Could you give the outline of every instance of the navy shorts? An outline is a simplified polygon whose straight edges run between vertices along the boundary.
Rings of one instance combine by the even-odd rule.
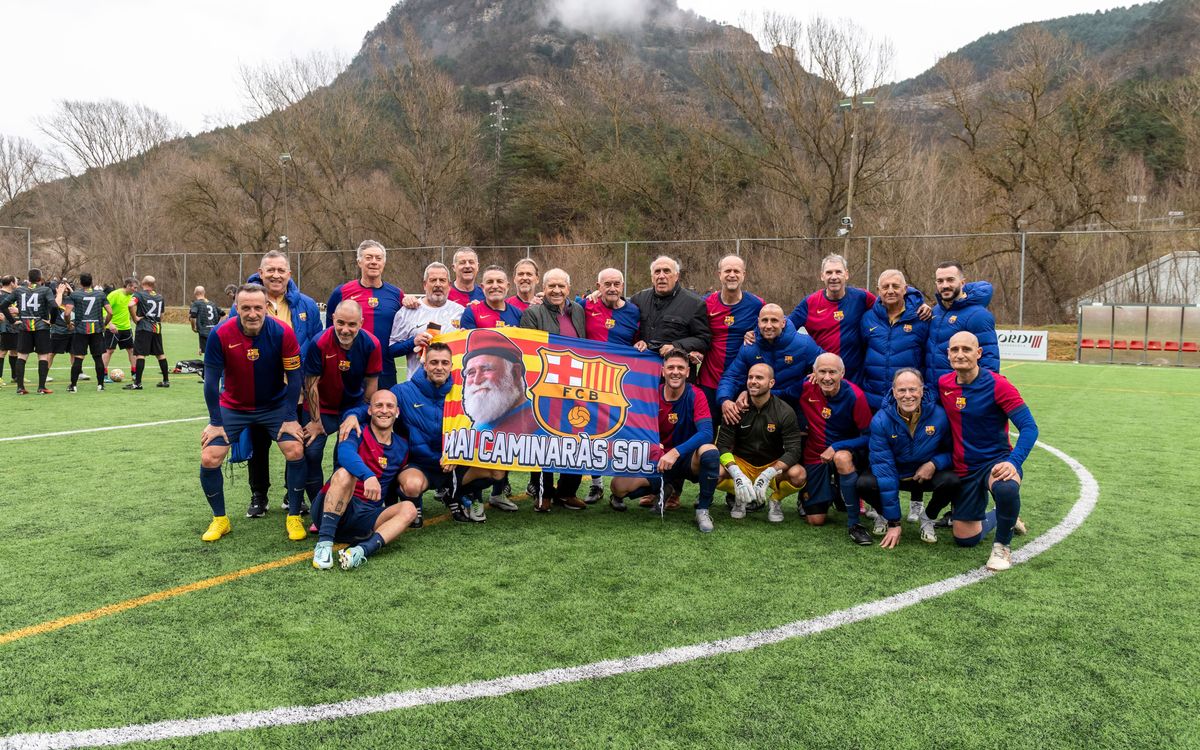
[[[961,485],[958,499],[952,502],[952,519],[956,521],[982,521],[986,515],[990,495],[988,485],[990,473],[997,461],[968,472],[966,476],[960,478]],[[1018,466],[1018,474],[1023,478],[1023,471]]]
[[[662,475],[663,482],[673,488],[678,492],[682,493],[685,482],[690,481],[697,484],[700,478],[690,469],[695,452],[691,452],[681,455],[672,468]]]
[[[804,506],[806,513],[817,515],[826,514],[834,500],[836,491],[834,484],[837,476],[835,468],[832,463],[819,462],[814,464],[805,464],[806,482]]]
[[[366,501],[355,497],[351,499],[340,518],[335,537],[336,542],[353,543],[364,541],[372,536],[378,516],[386,509],[382,501]],[[320,520],[326,495],[322,494],[314,501],[311,518]]]
[[[290,412],[285,409],[258,410],[249,412],[232,410],[221,407],[221,417],[227,440],[218,437],[212,441],[211,445],[229,445],[233,443],[237,443],[242,432],[255,425],[263,427],[272,440],[278,434],[286,417],[291,418]],[[285,435],[280,441],[295,440],[291,435]]]
[[[411,463],[404,467],[406,471],[410,468],[420,470],[425,477],[428,485],[426,491],[432,491],[436,492],[445,489],[455,490],[462,480],[469,467],[455,466],[451,472],[443,472],[440,466],[427,466],[419,464]]]

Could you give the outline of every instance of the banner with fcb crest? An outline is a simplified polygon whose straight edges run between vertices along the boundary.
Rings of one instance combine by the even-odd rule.
[[[562,473],[635,476],[652,475],[660,452],[657,417],[661,361],[656,355],[606,343],[548,334],[540,331],[507,327],[450,332],[437,338],[451,347],[453,358],[453,386],[445,401],[443,451],[446,463],[524,471],[544,470]]]

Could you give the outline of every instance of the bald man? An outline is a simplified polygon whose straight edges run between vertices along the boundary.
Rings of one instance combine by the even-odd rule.
[[[344,300],[336,307],[332,317],[333,325],[302,347],[303,359],[305,406],[301,420],[304,425],[305,459],[307,464],[306,493],[311,504],[324,483],[323,470],[324,452],[329,434],[336,434],[342,412],[372,400],[382,371],[383,349],[376,336],[362,328],[363,315],[360,305],[352,300]]]
[[[986,565],[989,570],[1000,571],[1011,568],[1010,542],[1014,532],[1025,534],[1025,528],[1019,517],[1022,466],[1039,437],[1037,424],[1017,389],[1003,376],[980,366],[983,351],[975,334],[964,331],[950,337],[947,353],[953,371],[942,376],[938,382],[939,399],[948,416],[954,443],[953,467],[961,482],[960,497],[953,505],[953,533],[956,544],[963,547],[975,547],[993,527],[996,532],[991,554]],[[1016,447],[1009,440],[1009,422],[1020,431]],[[993,511],[987,511],[988,493],[996,503]]]
[[[135,369],[133,382],[125,386],[124,390],[142,390],[145,356],[153,356],[157,358],[162,379],[156,386],[164,389],[170,387],[168,366],[163,347],[162,334],[162,317],[165,307],[165,299],[156,290],[156,278],[148,275],[141,279],[141,289],[133,294],[128,305],[135,328],[134,345]]]
[[[319,570],[332,568],[333,542],[342,541],[354,545],[339,552],[339,561],[343,571],[358,567],[370,556],[404,532],[417,516],[416,506],[409,500],[402,500],[390,507],[385,507],[383,500],[406,461],[408,446],[404,438],[392,430],[398,415],[397,397],[389,389],[373,393],[368,411],[370,425],[359,433],[350,433],[337,447],[338,466],[312,510],[313,519],[319,519],[319,534],[311,565]]]

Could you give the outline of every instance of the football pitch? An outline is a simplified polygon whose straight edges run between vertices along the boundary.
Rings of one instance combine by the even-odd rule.
[[[944,529],[936,546],[923,544],[910,523],[894,552],[851,545],[838,513],[826,528],[809,528],[788,502],[784,524],[768,524],[763,512],[732,522],[717,498],[714,534],[700,535],[692,524],[690,485],[681,509],[660,517],[633,507],[623,515],[599,504],[583,512],[489,512],[487,524],[465,525],[439,520],[407,533],[355,571],[316,571],[308,564],[315,539],[288,541],[280,508],[283,460],[272,455],[271,511],[261,520],[242,517],[249,495],[242,466],[225,479],[233,533],[213,545],[199,540],[211,516],[198,486],[199,439],[206,413],[197,376],[180,374],[165,391],[151,365],[142,392],[97,391],[90,380],[68,395],[66,357],[55,363],[53,395],[16,397],[12,385],[0,390],[0,583],[0,747],[68,747],[129,742],[131,747],[417,747],[1158,748],[1200,747],[1200,530],[1195,526],[1200,373],[1190,370],[1011,362],[1002,370],[1022,392],[1040,426],[1042,443],[1025,465],[1022,515],[1031,533],[1014,539],[1014,551],[1062,539],[1002,575],[981,574],[990,546],[959,550]],[[169,361],[194,358],[195,337],[184,325],[166,327]],[[444,511],[427,495],[427,519]]]

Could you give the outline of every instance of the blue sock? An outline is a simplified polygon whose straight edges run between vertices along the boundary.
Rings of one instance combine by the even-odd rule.
[[[340,514],[325,512],[320,515],[319,532],[318,540],[322,542],[334,542],[337,529],[341,518]]]
[[[699,490],[697,504],[697,509],[707,509],[711,506],[719,474],[719,453],[715,450],[710,450],[699,458]]]
[[[659,495],[662,491],[663,483],[661,477],[648,477],[649,485],[636,488],[628,493],[624,499],[629,500],[635,500],[648,495]]]
[[[969,537],[954,537],[954,541],[957,546],[967,548],[976,546],[980,542],[983,537],[982,533]]]
[[[995,509],[986,513],[981,525],[980,539],[986,537],[997,525],[997,518]]]
[[[300,507],[304,498],[307,475],[307,466],[306,461],[302,458],[294,461],[287,461],[285,469],[285,481],[287,492],[288,515],[299,515]]]
[[[219,467],[215,468],[207,468],[202,466],[200,470],[200,481],[202,489],[211,508],[214,516],[226,516],[225,500],[223,490],[223,478]]]
[[[860,519],[859,498],[857,489],[858,475],[856,471],[845,475],[837,475],[842,497],[846,507],[848,528],[858,523]]]
[[[990,489],[995,502],[996,528],[996,542],[1007,546],[1011,543],[1013,528],[1019,515],[1020,507],[1020,485],[1015,481],[1011,480],[995,481]]]
[[[379,550],[385,543],[382,537],[377,533],[373,533],[371,537],[358,545],[362,548],[365,556],[370,556]]]

